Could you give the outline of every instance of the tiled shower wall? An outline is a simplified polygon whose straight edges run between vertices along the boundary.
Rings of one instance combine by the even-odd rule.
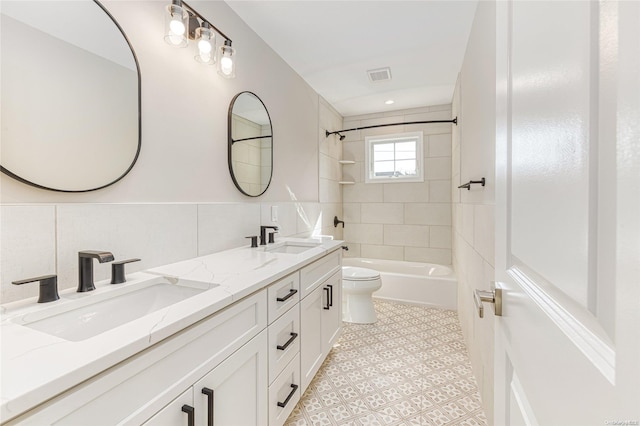
[[[452,124],[428,124],[392,126],[348,132],[343,142],[343,158],[357,163],[342,165],[342,180],[356,183],[343,186],[344,238],[350,249],[344,256],[437,263],[448,265],[452,262],[451,193],[451,140]],[[421,183],[365,183],[365,136],[411,132],[423,131],[425,175],[425,181]],[[344,117],[344,128],[350,128],[391,123],[451,119],[451,105],[440,105],[383,113]]]
[[[492,309],[485,308],[485,318],[479,318],[474,305],[473,294],[475,289],[488,290],[494,278],[494,263],[495,158],[495,3],[479,2],[462,68],[457,83],[452,106],[453,112],[459,119],[459,125],[453,131],[452,184],[454,222],[453,227],[453,263],[458,279],[458,314],[489,425],[493,424],[494,334],[494,318]],[[486,178],[486,187],[475,185],[469,190],[456,188],[461,183]]]

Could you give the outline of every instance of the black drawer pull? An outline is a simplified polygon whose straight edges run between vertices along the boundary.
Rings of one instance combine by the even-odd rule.
[[[278,401],[277,406],[284,408],[294,395],[297,389],[298,389],[298,385],[292,384],[291,385],[292,390],[291,391],[287,397],[284,402],[279,402]]]
[[[277,349],[280,350],[286,350],[287,347],[297,338],[298,334],[293,332],[291,332],[290,335],[291,336],[289,340],[283,345],[277,345]]]
[[[182,406],[181,411],[185,413],[187,413],[188,419],[188,426],[195,426],[195,412],[194,407],[193,407],[186,404]]]
[[[327,295],[326,301],[326,305],[324,306],[323,307],[324,310],[329,310],[331,305],[330,304],[330,290],[328,287],[324,287],[323,290],[326,291]]]
[[[201,390],[202,394],[207,395],[208,405],[207,422],[207,426],[214,426],[214,391],[209,388],[205,387]]]
[[[330,290],[329,295],[329,306],[332,307],[333,305],[333,285],[327,284],[327,288],[328,286]]]
[[[289,293],[285,296],[281,298],[282,297],[278,297],[276,300],[279,302],[283,302],[287,300],[299,291],[296,289],[290,289]]]

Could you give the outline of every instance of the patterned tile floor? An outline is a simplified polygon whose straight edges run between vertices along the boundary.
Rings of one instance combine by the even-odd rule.
[[[371,325],[345,324],[343,334],[286,422],[285,426],[322,425],[485,425],[486,421],[455,311],[441,310],[375,300],[378,322]]]

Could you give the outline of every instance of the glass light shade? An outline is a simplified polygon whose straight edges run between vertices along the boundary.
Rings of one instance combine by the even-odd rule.
[[[188,42],[188,13],[181,5],[181,1],[176,4],[167,5],[167,12],[165,15],[165,34],[164,38],[167,43],[173,46],[180,47],[186,47]]]
[[[235,64],[236,56],[235,49],[231,47],[231,43],[229,40],[225,40],[225,44],[219,48],[218,53],[217,68],[220,75],[226,78],[235,78]]]
[[[203,64],[212,65],[216,63],[215,48],[215,34],[205,21],[202,26],[196,29],[195,33],[196,37],[198,53],[195,57],[196,61]]]

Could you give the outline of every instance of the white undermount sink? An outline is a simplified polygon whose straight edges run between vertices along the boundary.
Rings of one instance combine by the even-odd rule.
[[[23,326],[62,338],[71,341],[81,341],[92,337],[140,318],[218,286],[217,284],[211,284],[182,280],[172,284],[168,278],[158,277],[149,280],[95,294],[79,293],[69,296],[77,300],[71,300],[66,303],[57,305],[53,301],[51,307],[40,311],[26,314],[18,318],[15,322]]]
[[[317,247],[321,244],[320,242],[306,241],[284,241],[266,247],[264,251],[274,253],[298,254],[302,253],[306,251]]]

